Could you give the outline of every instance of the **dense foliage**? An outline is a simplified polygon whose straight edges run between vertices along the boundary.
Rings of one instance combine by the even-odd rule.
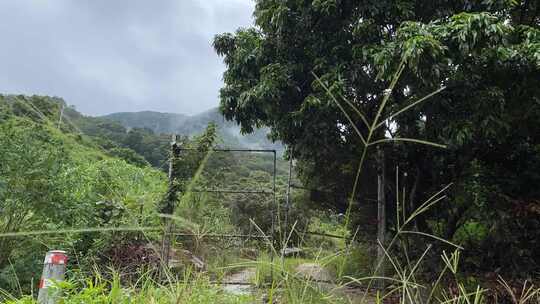
[[[239,248],[229,255],[222,255],[224,248],[237,247],[237,241],[223,240],[215,242],[205,239],[205,245],[201,246],[199,238],[209,233],[259,233],[251,223],[251,218],[265,233],[269,233],[276,204],[271,195],[202,193],[206,189],[240,189],[272,191],[273,156],[255,155],[240,153],[212,152],[212,147],[218,142],[216,126],[211,123],[202,134],[192,137],[183,136],[178,138],[178,145],[191,150],[182,150],[174,161],[174,185],[168,188],[165,174],[170,156],[170,135],[157,136],[149,129],[126,129],[117,123],[103,119],[83,116],[74,110],[66,108],[61,121],[59,116],[64,102],[60,99],[41,96],[0,96],[0,228],[0,290],[26,292],[39,278],[43,254],[49,249],[63,249],[69,251],[71,278],[80,278],[92,274],[96,270],[108,272],[111,267],[123,272],[123,279],[128,280],[153,263],[158,263],[158,253],[151,248],[160,241],[163,219],[160,213],[172,214],[175,230],[192,235],[174,239],[173,244],[181,244],[181,248],[190,250],[219,269],[224,261],[239,255]],[[286,171],[286,164],[281,161],[276,166],[280,188],[278,199],[283,200]],[[152,151],[159,152],[160,167],[152,168],[144,158],[151,160]],[[110,232],[110,228],[130,229]],[[139,231],[142,226],[152,230]],[[250,242],[251,246],[260,246],[255,242]],[[117,154],[120,149],[126,153]]]
[[[537,253],[540,249],[539,193],[536,185],[540,182],[539,139],[540,100],[538,81],[540,77],[540,56],[539,3],[534,1],[347,1],[287,1],[259,0],[254,13],[256,27],[216,36],[214,46],[218,54],[223,56],[227,69],[224,75],[225,84],[220,93],[221,109],[226,118],[236,120],[247,133],[260,126],[269,126],[273,137],[294,148],[293,157],[297,159],[304,183],[336,193],[350,193],[363,142],[358,134],[366,131],[360,112],[371,122],[384,95],[391,93],[384,117],[443,87],[447,88],[422,104],[389,120],[378,129],[379,136],[420,139],[445,144],[445,150],[405,143],[386,146],[388,180],[392,180],[397,166],[408,176],[400,176],[399,188],[405,187],[409,211],[448,183],[455,183],[441,207],[416,219],[416,227],[425,232],[432,232],[465,245],[469,269],[499,269],[516,274],[533,274],[540,266]],[[369,162],[361,180],[362,189],[356,200],[364,205],[374,194],[374,162]],[[402,62],[406,66],[393,92],[384,90]],[[386,198],[394,198],[397,185],[389,184]],[[344,210],[344,201],[338,199],[333,204],[338,209]],[[340,106],[353,118],[355,126],[351,125]],[[388,207],[391,211],[395,204],[388,200]]]
[[[17,285],[28,289],[29,282],[38,280],[44,251],[61,248],[71,251],[73,270],[90,271],[92,266],[112,244],[136,235],[99,232],[99,228],[153,226],[159,224],[156,207],[165,190],[165,175],[149,167],[140,168],[106,154],[90,140],[77,134],[59,130],[52,114],[56,109],[48,98],[1,96],[0,101],[0,140],[2,144],[0,150],[0,255],[0,289],[16,290]],[[94,229],[98,232],[63,233],[53,234],[64,229]]]

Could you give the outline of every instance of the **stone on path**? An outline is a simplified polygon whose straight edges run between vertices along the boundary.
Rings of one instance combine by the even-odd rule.
[[[288,248],[284,248],[281,250],[281,254],[285,257],[295,256],[299,256],[303,254],[303,250],[301,248],[293,247],[286,247]]]
[[[223,286],[223,290],[233,294],[240,295],[250,294],[253,290],[251,285],[248,285],[252,282],[256,275],[256,268],[247,268],[235,273],[228,275],[223,278],[224,285]]]
[[[359,304],[376,304],[375,297],[373,294],[369,294],[365,297],[364,302],[361,301],[364,295],[364,291],[356,288],[352,288],[343,286],[339,286],[332,282],[336,280],[327,269],[316,263],[304,263],[297,266],[295,270],[297,275],[318,283],[316,285],[320,288],[324,289],[339,297],[345,297],[350,303]]]
[[[171,248],[169,259],[169,265],[168,265],[170,269],[179,269],[188,266],[192,266],[195,270],[202,271],[206,269],[206,265],[202,259],[196,256],[188,250],[183,250],[185,249],[178,250]]]
[[[333,277],[327,269],[320,265],[316,263],[304,263],[297,266],[295,270],[297,275],[313,281],[325,282],[329,282],[333,281]]]

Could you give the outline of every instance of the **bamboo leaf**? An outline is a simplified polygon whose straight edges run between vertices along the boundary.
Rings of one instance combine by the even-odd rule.
[[[415,282],[409,281],[404,281],[399,279],[391,278],[393,277],[377,276],[370,276],[359,278],[354,278],[349,276],[345,276],[342,278],[351,280],[351,282],[344,284],[344,286],[349,285],[353,283],[361,284],[363,280],[364,281],[380,280],[384,280],[392,282],[405,284],[416,288],[423,288],[424,286]]]
[[[436,143],[428,141],[411,138],[405,138],[398,137],[394,138],[387,138],[374,141],[368,144],[371,145],[375,145],[381,143],[392,142],[396,142],[400,141],[405,142],[409,142],[421,144],[445,149],[448,147],[445,145]]]
[[[393,118],[394,118],[400,114],[405,112],[411,108],[424,101],[428,99],[446,89],[446,87],[441,87],[441,88],[429,94],[410,104],[406,106],[400,110],[395,113],[392,114],[385,119],[374,128],[376,129],[384,125],[384,122]]]
[[[73,233],[96,232],[102,232],[125,231],[160,231],[164,229],[161,227],[103,227],[99,228],[91,228],[69,229],[41,230],[14,232],[1,233],[0,238],[7,237],[19,237],[40,235],[53,234],[68,234]]]
[[[367,128],[369,129],[371,126],[368,121],[365,115],[353,104],[346,98],[340,95],[340,96],[353,110],[361,119]]]
[[[329,89],[322,81],[313,71],[312,74],[316,79],[320,85],[324,88],[327,93],[343,113],[357,134],[360,138],[363,144],[366,145],[367,143],[364,137],[353,121],[352,119],[346,111],[341,105],[331,92]]]
[[[407,234],[414,234],[423,236],[427,237],[432,238],[439,241],[447,244],[462,250],[464,249],[462,246],[458,245],[444,239],[431,234],[426,233],[417,231],[400,231],[400,233]]]
[[[385,90],[383,99],[380,106],[379,107],[371,128],[370,129],[370,134],[373,134],[376,125],[378,125],[379,119],[386,105],[386,104],[400,77],[405,68],[405,60],[402,60],[399,65],[398,69],[393,78],[388,88]]]

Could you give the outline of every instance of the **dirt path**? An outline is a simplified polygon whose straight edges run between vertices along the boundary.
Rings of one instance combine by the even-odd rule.
[[[296,270],[296,274],[304,277],[307,279],[321,282],[317,283],[320,287],[329,291],[338,296],[347,298],[350,302],[355,304],[360,303],[364,293],[363,291],[355,288],[339,287],[335,284],[330,282],[334,279],[327,269],[315,263],[305,263],[297,266]],[[256,268],[247,268],[224,277],[223,282],[227,283],[222,286],[223,290],[230,293],[238,295],[243,295],[253,293],[254,289],[250,284],[254,280],[256,273]],[[376,303],[374,295],[368,294],[362,304],[372,304]]]
[[[223,288],[224,290],[233,294],[248,294],[253,291],[252,286],[249,285],[252,283],[254,278],[255,278],[256,272],[255,268],[247,268],[235,273],[225,276],[223,280],[224,283]]]
[[[320,282],[316,283],[320,288],[324,289],[338,296],[345,297],[352,303],[372,304],[376,303],[375,297],[369,294],[366,296],[363,303],[362,302],[364,291],[355,288],[341,287],[333,283],[334,278],[326,268],[316,263],[305,263],[297,266],[295,270],[297,274],[307,279]]]

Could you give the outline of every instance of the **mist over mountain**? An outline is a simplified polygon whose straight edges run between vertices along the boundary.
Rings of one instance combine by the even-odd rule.
[[[196,135],[202,133],[209,123],[213,122],[217,125],[222,142],[218,143],[222,146],[234,148],[238,147],[256,149],[275,149],[281,153],[284,149],[283,145],[279,142],[273,142],[268,139],[269,130],[266,128],[257,129],[252,134],[241,134],[240,128],[236,123],[226,120],[219,112],[218,108],[214,108],[207,111],[194,115],[189,115],[173,113],[165,113],[152,111],[130,112],[120,112],[102,116],[104,118],[116,121],[128,129],[135,128],[146,128],[150,129],[156,133],[175,133],[179,135],[190,136]]]

